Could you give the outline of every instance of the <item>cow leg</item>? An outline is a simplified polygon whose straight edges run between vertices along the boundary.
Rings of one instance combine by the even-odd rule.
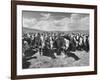
[[[57,55],[61,55],[61,49],[57,49]]]
[[[65,54],[69,57],[71,57],[75,59],[75,60],[79,60],[80,58],[78,56],[71,52],[65,51]]]
[[[70,57],[72,57],[76,60],[79,60],[80,58],[73,53],[69,52],[71,53],[66,54]]]
[[[42,54],[42,48],[39,48],[40,57]]]
[[[56,58],[54,54],[52,54],[51,57],[53,59],[55,59]]]
[[[50,49],[48,50],[49,56],[53,59],[55,59],[56,58],[54,54],[54,50]]]

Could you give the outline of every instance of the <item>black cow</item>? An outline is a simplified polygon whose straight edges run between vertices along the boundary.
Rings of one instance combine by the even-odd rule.
[[[33,58],[32,56],[37,53],[38,50],[34,49],[31,47],[29,49],[25,50],[24,55],[22,58],[22,64],[23,64],[22,68],[28,68],[29,67],[31,63],[27,61],[34,58],[36,59],[37,57],[34,56]]]
[[[56,50],[57,55],[61,55],[61,50],[62,52],[64,45],[65,47],[65,41],[63,37],[59,37],[54,41],[53,46]]]
[[[89,50],[89,42],[88,37],[90,36],[86,36],[86,40],[83,44],[83,48],[87,53]]]
[[[61,55],[61,52],[65,52],[63,53],[69,57],[73,57],[75,60],[79,60],[79,58],[76,54],[75,56],[75,53],[70,52],[69,47],[67,50],[63,48],[65,45],[65,41],[63,37],[60,37],[57,39],[56,40],[54,43],[55,50],[54,51],[58,54],[56,55]],[[69,46],[70,47],[71,49],[71,46]],[[72,48],[73,48],[74,47],[72,47]]]

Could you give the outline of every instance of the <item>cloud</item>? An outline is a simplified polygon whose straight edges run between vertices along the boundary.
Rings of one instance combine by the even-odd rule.
[[[23,26],[26,27],[33,27],[33,24],[34,26],[37,22],[37,19],[36,18],[32,18],[28,19],[29,18],[23,18]]]
[[[80,20],[81,26],[82,29],[85,30],[89,30],[89,17],[85,17]]]
[[[43,17],[40,19],[48,19],[52,16],[51,15],[50,13],[41,13],[40,15]]]
[[[71,16],[70,17],[66,17],[66,16],[62,18],[58,19],[55,18],[55,16],[51,16],[51,14],[49,13],[40,13],[41,16],[39,20],[38,20],[35,18],[30,19],[24,18],[23,19],[23,26],[25,27],[29,27],[30,29],[30,27],[34,29],[44,30],[49,31],[53,31],[51,30],[56,31],[54,30],[59,31],[66,31],[81,30],[89,30],[89,16],[84,15],[80,14],[71,14]]]
[[[72,30],[89,30],[89,16],[84,15],[80,14],[72,14],[70,20],[71,18],[71,21],[69,25],[71,31]]]
[[[63,26],[68,25],[68,24],[70,21],[70,19],[66,17],[67,18],[63,18],[59,20],[54,20],[54,24],[57,26]]]
[[[68,25],[70,21],[70,19],[66,17],[67,18],[63,18],[59,20],[52,19],[44,20],[40,20],[37,24],[33,26],[33,28],[37,29],[50,31],[51,30],[55,31],[55,30],[59,31],[68,30]]]

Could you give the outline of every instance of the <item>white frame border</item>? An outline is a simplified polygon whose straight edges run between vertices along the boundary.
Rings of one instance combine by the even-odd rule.
[[[94,71],[94,43],[93,45],[94,41],[94,33],[93,35],[94,31],[94,9],[87,9],[71,8],[66,8],[52,7],[36,6],[29,6],[17,5],[17,54],[16,52],[17,56],[17,75],[28,75],[32,74],[34,75],[39,74],[43,74],[58,73],[63,73],[78,72],[93,71]],[[90,66],[73,67],[69,67],[65,68],[66,67],[62,68],[49,68],[33,69],[24,69],[23,71],[22,66],[22,10],[33,11],[42,11],[57,12],[67,12],[74,13],[72,12],[77,13],[89,13],[90,15],[90,24],[91,28],[90,26],[90,31],[89,31],[91,35],[90,36],[90,48],[91,46],[90,51],[91,55],[89,56],[90,58]]]

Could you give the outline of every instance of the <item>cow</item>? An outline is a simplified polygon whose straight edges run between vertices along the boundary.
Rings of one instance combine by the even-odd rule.
[[[24,56],[22,58],[22,62],[23,66],[21,67],[26,68],[30,68],[28,67],[32,64],[31,63],[27,61],[34,58],[36,59],[38,57],[34,56],[38,51],[39,50],[34,49],[31,47],[27,49],[26,49],[24,53],[22,54],[25,54],[21,56]]]
[[[85,50],[87,53],[89,50],[89,36],[87,35],[82,36],[81,34],[77,33],[59,33],[61,32],[56,33],[56,32],[54,33],[50,32],[52,33],[46,32],[41,33],[37,32],[39,33],[31,33],[23,35],[22,45],[23,47],[23,56],[28,58],[31,57],[31,56],[36,54],[38,52],[34,52],[38,50],[38,51],[40,55],[52,57],[53,59],[57,57],[58,56],[64,55],[63,56],[63,57],[65,56],[72,57],[76,60],[79,60],[78,56],[73,53],[77,50],[80,51]]]
[[[68,52],[69,44],[69,40],[67,40],[67,39],[63,37],[59,37],[54,43],[55,49],[56,47],[55,53],[58,53],[56,54],[58,55],[54,54],[56,55],[54,56],[61,55],[63,51],[63,54],[64,52],[63,57],[64,55],[65,54],[66,56],[70,57],[72,57],[76,60],[79,60],[79,58],[76,54],[75,56],[75,53],[73,53],[69,51]]]
[[[88,35],[84,35],[83,42],[83,48],[87,53],[89,50],[89,36]]]
[[[58,55],[60,55],[63,48],[65,48],[65,43],[66,45],[64,38],[59,36],[54,42],[53,44],[55,49],[56,49],[57,56]]]

